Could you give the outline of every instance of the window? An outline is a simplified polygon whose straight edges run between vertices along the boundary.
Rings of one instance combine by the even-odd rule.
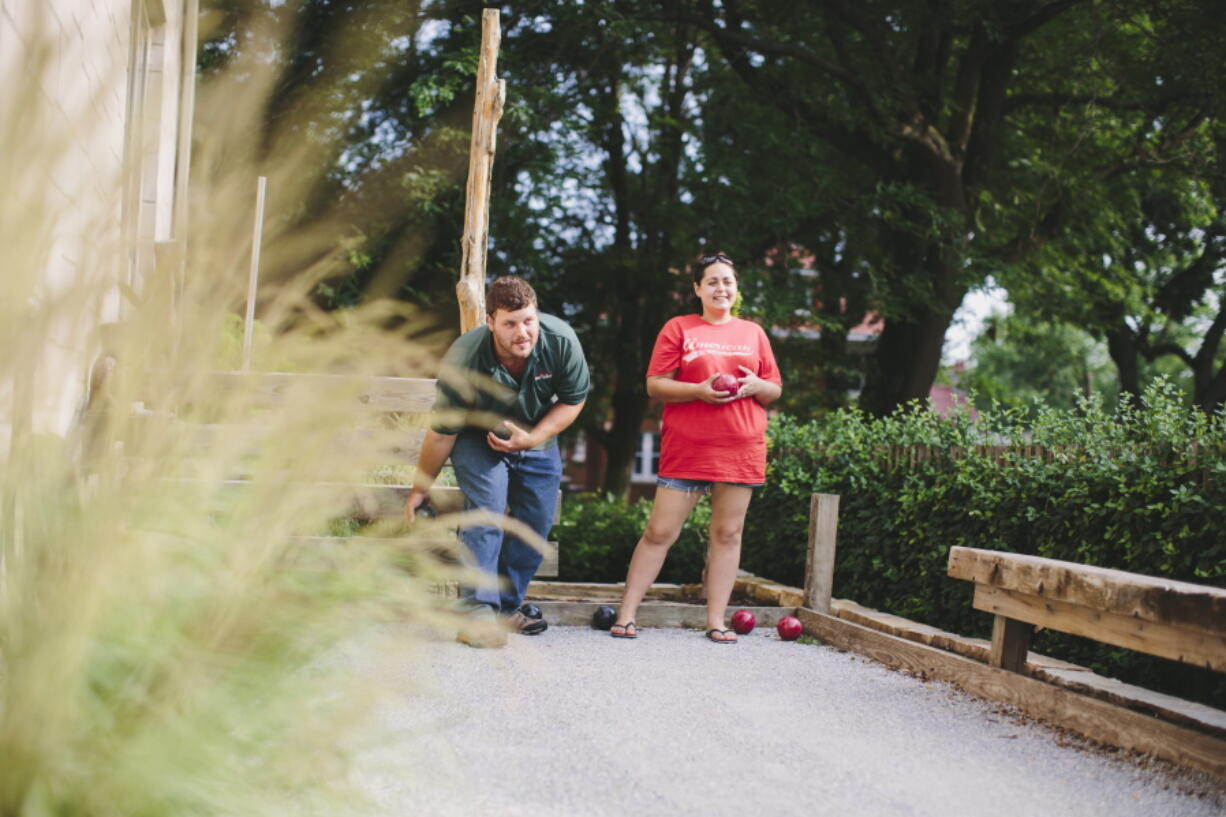
[[[631,481],[637,483],[652,482],[656,479],[660,450],[660,437],[658,433],[644,432],[640,436],[640,444],[635,453],[631,477]]]

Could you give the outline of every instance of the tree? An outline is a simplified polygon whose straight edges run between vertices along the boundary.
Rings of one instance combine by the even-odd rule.
[[[682,183],[691,160],[684,147],[693,114],[690,101],[696,33],[689,26],[632,22],[628,12],[641,12],[651,4],[623,2],[578,4],[518,3],[504,34],[500,73],[508,80],[508,99],[494,172],[490,264],[497,271],[521,274],[535,285],[546,309],[560,312],[578,331],[594,374],[593,389],[581,422],[585,432],[601,443],[608,455],[604,489],[618,494],[627,490],[632,460],[648,405],[643,374],[655,335],[664,321],[684,308],[684,268],[697,249],[695,228]],[[450,29],[439,49],[457,51],[471,38],[477,3],[449,6]]]
[[[611,453],[605,487],[623,489],[647,402],[642,375],[655,333],[666,318],[685,309],[687,266],[703,247],[725,249],[741,262],[746,313],[769,326],[821,326],[817,347],[779,344],[807,381],[828,383],[827,402],[837,403],[857,371],[842,336],[869,309],[886,317],[886,327],[868,367],[861,405],[878,414],[927,393],[937,371],[945,330],[967,290],[991,275],[1021,291],[1040,269],[1030,262],[1092,214],[1099,225],[1110,221],[1118,187],[1172,160],[1213,115],[1203,102],[1217,92],[1214,75],[1193,59],[1175,60],[1168,45],[1188,32],[1199,50],[1213,38],[1208,12],[1189,0],[963,0],[782,3],[754,0],[594,0],[576,5],[529,0],[505,5],[501,73],[508,80],[508,108],[502,121],[491,214],[490,271],[522,273],[579,332],[597,376],[583,424]],[[337,228],[310,246],[348,248],[355,270],[331,286],[333,304],[387,292],[430,308],[449,303],[459,259],[462,165],[481,4],[468,0],[411,7],[382,31],[364,13],[371,3],[305,0],[296,4],[260,4],[262,15],[299,15],[285,59],[293,68],[268,107],[270,123],[295,139],[336,134],[329,175],[302,197],[304,208],[332,208]],[[358,42],[376,58],[367,67],[344,57],[339,41]],[[295,93],[324,87],[328,106],[297,105]]]
[[[1124,392],[1135,397],[1141,394],[1145,366],[1165,357],[1177,360],[1190,376],[1192,401],[1210,413],[1226,402],[1226,350],[1221,347],[1226,324],[1226,301],[1222,298],[1226,275],[1226,186],[1220,163],[1222,143],[1219,126],[1205,124],[1188,144],[1188,155],[1166,167],[1135,172],[1113,184],[1114,206],[1109,219],[1092,213],[1032,259],[1032,276],[1012,286],[1020,303],[1030,312],[1056,320],[1078,322],[1107,343]],[[1217,138],[1207,138],[1215,130],[1219,131]]]
[[[730,0],[722,3],[674,4],[666,19],[684,20],[704,31],[715,54],[741,87],[721,82],[708,100],[709,112],[745,95],[774,108],[791,126],[791,142],[809,146],[810,162],[787,165],[792,179],[777,182],[841,204],[837,226],[798,219],[794,240],[803,245],[825,245],[820,230],[837,234],[839,251],[856,257],[871,280],[870,301],[887,320],[860,404],[873,413],[884,413],[909,400],[924,397],[936,373],[945,331],[969,287],[1019,262],[1067,227],[1069,213],[1084,200],[1084,183],[1141,162],[1162,162],[1182,132],[1202,119],[1189,106],[1159,105],[1182,94],[1161,86],[1159,51],[1202,10],[1190,3],[952,0],[923,4],[888,2],[786,4]],[[1140,129],[1144,117],[1114,119],[1104,126],[1102,111],[1143,107],[1149,102],[1167,115],[1162,135]],[[737,123],[726,121],[720,138],[737,141]],[[1105,138],[1086,145],[1086,133],[1102,131]],[[759,187],[750,198],[765,199],[772,191]],[[788,145],[789,159],[805,152]]]
[[[274,281],[301,274],[327,259],[339,259],[348,270],[318,282],[314,298],[325,308],[347,307],[372,296],[398,296],[427,309],[454,300],[450,258],[462,215],[462,192],[477,40],[462,54],[440,54],[429,46],[419,5],[398,0],[303,0],[287,3],[205,0],[201,5],[207,33],[199,63],[202,92],[197,124],[197,177],[226,173],[235,161],[250,162],[257,172],[290,154],[302,156],[293,175],[270,178],[268,231],[288,234],[262,260],[261,280]],[[230,125],[236,107],[256,111],[238,120],[256,123],[253,132],[236,132]],[[455,324],[454,314],[438,309],[437,316],[445,326]]]
[[[1104,343],[1078,328],[1066,323],[1030,320],[1025,314],[998,314],[988,317],[983,332],[972,343],[972,366],[958,381],[958,386],[974,393],[978,407],[987,408],[993,403],[1004,406],[1028,407],[1039,401],[1048,406],[1066,409],[1076,408],[1080,396],[1113,402],[1119,386]]]

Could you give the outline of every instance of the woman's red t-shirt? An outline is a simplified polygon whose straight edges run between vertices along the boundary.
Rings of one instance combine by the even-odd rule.
[[[767,420],[766,409],[750,396],[724,404],[710,404],[700,400],[664,404],[662,423],[662,447],[657,471],[659,476],[710,481],[757,484],[765,481],[766,446],[765,435]],[[711,324],[695,313],[670,319],[658,334],[646,375],[650,376],[674,373],[680,382],[702,382],[720,371],[740,378],[745,375],[737,366],[744,365],[759,377],[781,385],[781,380],[766,332],[754,322],[736,318],[722,324]]]

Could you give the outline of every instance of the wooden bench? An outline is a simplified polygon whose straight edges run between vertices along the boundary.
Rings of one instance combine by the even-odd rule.
[[[1226,590],[1033,556],[953,546],[948,559],[948,576],[975,583],[973,607],[995,615],[989,663],[1018,673],[1024,670],[1031,637],[1036,625],[1157,656],[1226,672]]]
[[[336,423],[323,422],[320,431],[303,435],[301,446],[323,446],[319,470],[285,474],[283,479],[316,484],[322,496],[347,498],[348,519],[361,523],[400,519],[411,486],[407,483],[416,464],[435,397],[435,379],[422,378],[378,377],[357,378],[340,375],[275,373],[209,372],[193,374],[205,380],[192,391],[210,394],[210,403],[227,406],[227,418],[244,417],[244,424],[210,422],[209,411],[194,411],[191,405],[149,407],[150,414],[172,412],[176,430],[201,455],[221,445],[240,446],[255,452],[279,418],[277,410],[289,401],[310,401],[313,395],[352,394],[352,420],[338,431]],[[463,510],[463,494],[456,486],[436,485],[430,492],[431,507],[439,516]],[[558,572],[557,544],[550,542],[537,576],[554,577]],[[249,475],[241,473],[227,474],[224,483],[238,491],[250,483]],[[382,469],[398,478],[385,483],[370,479]],[[296,538],[325,542],[352,537],[305,536]],[[561,493],[554,521],[559,519]],[[260,425],[265,415],[269,423]],[[442,547],[456,543],[436,543]],[[195,478],[189,472],[183,478]]]

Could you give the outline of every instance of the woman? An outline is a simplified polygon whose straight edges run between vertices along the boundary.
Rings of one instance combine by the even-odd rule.
[[[702,312],[673,318],[659,331],[647,374],[648,395],[664,403],[658,485],[650,518],[633,554],[620,607],[610,635],[620,638],[636,638],[636,609],[661,569],[668,551],[702,493],[712,494],[707,571],[707,638],[719,644],[736,643],[736,635],[724,622],[739,563],[743,521],[754,489],[764,483],[766,407],[781,396],[781,381],[767,335],[757,324],[732,316],[737,294],[737,278],[734,263],[722,253],[702,257],[693,274],[695,294],[701,302]],[[732,392],[716,389],[716,379],[725,374],[735,376]]]

